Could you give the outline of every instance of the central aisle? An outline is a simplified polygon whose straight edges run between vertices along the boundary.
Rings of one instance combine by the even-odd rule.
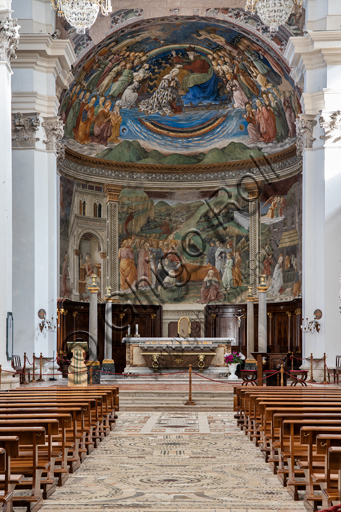
[[[201,512],[292,511],[305,510],[302,502],[294,502],[265,463],[258,448],[253,445],[237,427],[232,413],[211,413],[191,411],[187,412],[149,412],[144,413],[121,412],[115,429],[85,461],[77,472],[45,502],[42,512],[87,511],[93,512],[105,511],[136,512]]]

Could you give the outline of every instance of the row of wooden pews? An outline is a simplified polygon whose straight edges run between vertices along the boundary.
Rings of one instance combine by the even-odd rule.
[[[72,472],[77,470],[86,456],[92,452],[114,427],[119,407],[119,391],[117,386],[98,385],[84,388],[61,386],[20,388],[0,393],[0,502],[4,511],[9,512],[23,506],[29,512],[34,512],[40,509],[44,500],[51,496],[57,485],[62,486]]]
[[[341,503],[341,389],[335,388],[310,387],[306,388],[268,387],[253,388],[235,387],[234,401],[235,417],[240,428],[261,450],[265,459],[294,500],[298,500],[300,492],[304,493],[304,506],[311,512]]]

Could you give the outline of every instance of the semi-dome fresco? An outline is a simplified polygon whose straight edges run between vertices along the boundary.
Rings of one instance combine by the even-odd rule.
[[[161,19],[137,23],[112,35],[91,50],[75,71],[75,79],[62,101],[60,114],[65,124],[65,136],[68,147],[77,153],[113,162],[124,162],[153,165],[209,165],[248,159],[281,152],[294,144],[296,135],[295,119],[301,111],[298,96],[299,91],[295,90],[285,65],[275,51],[255,37],[239,33],[225,22],[196,20],[186,22]]]

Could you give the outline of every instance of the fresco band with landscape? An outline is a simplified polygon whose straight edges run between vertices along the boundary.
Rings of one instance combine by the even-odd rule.
[[[250,223],[249,204],[236,188],[223,188],[218,191],[182,191],[170,192],[146,191],[135,188],[123,188],[119,196],[119,212],[118,223],[120,300],[124,302],[141,300],[145,303],[159,302],[164,303],[189,302],[193,303],[232,302],[245,302],[250,278],[250,244]],[[301,294],[301,239],[302,235],[301,174],[272,185],[266,185],[260,197],[260,252],[257,256],[258,273],[265,274],[269,289],[267,295],[270,301],[290,300]],[[65,296],[72,296],[67,273],[67,255],[79,251],[79,288],[81,300],[89,300],[88,286],[93,273],[97,273],[99,285],[101,278],[101,240],[106,232],[106,218],[98,217],[100,204],[105,204],[106,198],[103,188],[88,185],[89,189],[85,192],[84,185],[62,177],[61,204],[61,234],[62,288]],[[87,220],[89,226],[88,233],[86,227],[77,247],[73,247],[73,237],[69,236],[71,226]],[[96,216],[97,231],[91,226],[91,219]],[[77,197],[82,197],[81,205]]]
[[[65,136],[67,144],[71,149],[85,155],[115,162],[127,162],[152,165],[207,165],[241,160],[279,152],[293,145],[296,135],[295,119],[301,111],[297,95],[289,75],[273,50],[237,32],[222,22],[194,21],[190,23],[157,21],[135,23],[121,35],[119,30],[87,54],[71,87],[63,99],[60,114],[65,124]]]

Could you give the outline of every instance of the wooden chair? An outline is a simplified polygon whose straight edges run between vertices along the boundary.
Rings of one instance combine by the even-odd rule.
[[[341,355],[337,355],[336,358],[336,366],[333,370],[332,369],[334,382],[340,383],[339,382],[339,377],[341,373]]]
[[[23,384],[25,381],[25,375],[24,370],[21,364],[21,361],[20,356],[16,355],[13,355],[12,358],[11,365],[15,372],[20,375],[20,384]]]

